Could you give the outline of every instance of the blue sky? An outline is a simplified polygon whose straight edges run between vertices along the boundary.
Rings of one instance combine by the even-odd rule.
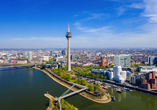
[[[157,35],[157,0],[6,0],[1,0],[0,3],[0,44],[1,44],[0,48],[60,48],[67,47],[67,41],[65,36],[67,29],[68,21],[70,24],[70,29],[72,33],[71,48],[114,48],[121,47],[119,48],[150,47],[157,47],[157,41],[156,43]]]

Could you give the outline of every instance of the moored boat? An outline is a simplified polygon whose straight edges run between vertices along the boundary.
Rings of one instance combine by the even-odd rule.
[[[112,99],[114,101],[116,101],[115,96],[113,96]]]

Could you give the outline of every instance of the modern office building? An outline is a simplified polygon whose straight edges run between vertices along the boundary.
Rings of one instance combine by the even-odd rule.
[[[131,56],[129,55],[117,55],[115,56],[114,57],[114,66],[121,66],[123,68],[130,68],[131,64]]]
[[[68,32],[66,33],[66,37],[68,41],[68,59],[67,57],[68,65],[68,71],[71,71],[71,65],[70,52],[70,40],[72,36],[70,31],[69,24],[68,22]]]
[[[114,66],[113,68],[113,72],[110,73],[109,78],[109,79],[113,81],[113,80],[119,82],[120,83],[124,83],[126,79],[127,73],[126,71],[122,71],[122,70],[121,66]]]
[[[156,71],[157,73],[157,67],[153,66],[138,66],[137,69],[137,71],[141,72],[145,72],[148,73],[146,72]]]
[[[53,55],[53,51],[51,49],[50,54],[51,57]]]
[[[49,56],[43,56],[43,60],[45,61],[49,61]]]
[[[76,58],[75,55],[71,55],[71,60],[74,60]]]
[[[64,56],[66,55],[66,51],[65,48],[63,48],[62,53],[63,57]]]
[[[100,70],[96,69],[91,69],[91,73],[100,74],[100,75],[103,74],[103,77],[107,76],[108,77],[111,72],[110,70],[104,70],[98,69]]]
[[[157,65],[157,57],[155,56],[149,56],[148,59],[148,64],[149,66],[156,65]]]
[[[65,61],[65,57],[61,56],[59,57],[58,57],[54,60],[57,61]]]
[[[78,56],[79,55],[71,55],[71,60],[75,60]]]
[[[32,58],[32,54],[31,50],[28,54],[28,62],[31,62]]]

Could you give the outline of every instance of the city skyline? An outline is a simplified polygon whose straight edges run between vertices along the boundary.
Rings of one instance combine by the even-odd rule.
[[[71,39],[71,48],[112,48],[116,47],[120,48],[125,47],[131,48],[142,47],[157,47],[155,40],[157,33],[156,31],[157,27],[157,1],[153,0],[129,0],[125,1],[121,0],[100,0],[96,2],[92,0],[82,1],[60,1],[62,2],[46,0],[48,1],[25,0],[21,1],[18,0],[14,1],[10,1],[9,3],[5,1],[0,1],[0,10],[1,16],[0,24],[1,48],[54,48],[56,47],[61,48],[66,47],[67,43],[66,42],[65,33],[67,30],[67,24],[69,21],[73,35],[73,39]],[[70,8],[66,7],[69,6]]]

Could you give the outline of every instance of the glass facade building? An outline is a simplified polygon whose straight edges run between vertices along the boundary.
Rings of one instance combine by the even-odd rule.
[[[50,56],[52,56],[53,52],[54,51],[50,51]]]
[[[117,55],[115,56],[114,57],[114,66],[121,66],[123,68],[130,68],[131,66],[131,56],[129,55]]]
[[[62,53],[63,57],[64,56],[66,55],[66,51],[65,48],[63,48]]]
[[[155,56],[149,56],[148,59],[148,65],[151,66],[156,64],[156,60],[157,60]]]

